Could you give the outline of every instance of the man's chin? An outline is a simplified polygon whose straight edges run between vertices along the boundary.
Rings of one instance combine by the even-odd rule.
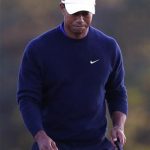
[[[74,33],[77,34],[79,34],[86,33],[87,29],[84,27],[78,27],[74,29]]]

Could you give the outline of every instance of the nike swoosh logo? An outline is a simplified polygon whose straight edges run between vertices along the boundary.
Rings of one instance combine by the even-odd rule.
[[[92,61],[91,59],[90,64],[93,64],[99,61],[99,59]]]

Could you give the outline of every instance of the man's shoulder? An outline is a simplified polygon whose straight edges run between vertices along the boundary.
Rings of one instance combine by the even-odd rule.
[[[36,52],[34,53],[40,52],[49,48],[49,47],[53,47],[52,46],[57,44],[57,39],[59,39],[59,27],[57,26],[58,27],[49,30],[45,32],[44,32],[41,34],[30,40],[26,46],[25,51],[29,51]]]
[[[112,53],[117,53],[119,52],[120,54],[120,48],[118,43],[114,37],[113,39],[113,37],[106,34],[100,30],[96,28],[92,27],[91,26],[92,36],[90,36],[94,39],[95,43],[101,44],[102,47],[108,50]]]
[[[108,41],[112,42],[116,42],[116,40],[111,36],[105,33],[101,30],[91,26],[90,29],[92,32],[94,36],[95,37],[96,37],[101,40],[108,42]]]
[[[49,41],[55,38],[57,38],[57,36],[59,33],[58,27],[59,29],[58,25],[57,27],[44,32],[41,34],[37,36],[30,41],[31,43],[35,43],[44,42],[45,40],[45,43],[48,39]]]

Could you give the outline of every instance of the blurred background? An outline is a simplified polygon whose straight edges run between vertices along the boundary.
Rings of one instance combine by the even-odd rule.
[[[116,38],[122,50],[126,72],[126,83],[128,91],[129,103],[129,113],[126,128],[127,143],[124,150],[149,150],[150,146],[150,0],[97,0],[96,11],[93,22],[93,26],[101,30],[112,37]],[[24,48],[31,39],[61,23],[63,19],[58,6],[60,0],[0,0],[0,150],[29,150],[32,143],[32,138],[24,125],[21,117],[19,111],[16,100],[17,81],[20,62]]]

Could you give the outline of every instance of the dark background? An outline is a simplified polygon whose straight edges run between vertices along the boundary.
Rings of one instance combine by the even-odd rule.
[[[96,11],[93,22],[93,26],[96,27],[112,37],[116,38],[122,50],[126,72],[126,82],[128,91],[129,103],[129,113],[126,128],[127,143],[124,150],[148,150],[150,146],[150,0],[97,0]],[[32,142],[32,138],[24,125],[17,106],[16,97],[17,83],[18,71],[23,50],[29,40],[61,23],[63,19],[58,6],[60,0],[0,0],[0,150],[29,150]]]

